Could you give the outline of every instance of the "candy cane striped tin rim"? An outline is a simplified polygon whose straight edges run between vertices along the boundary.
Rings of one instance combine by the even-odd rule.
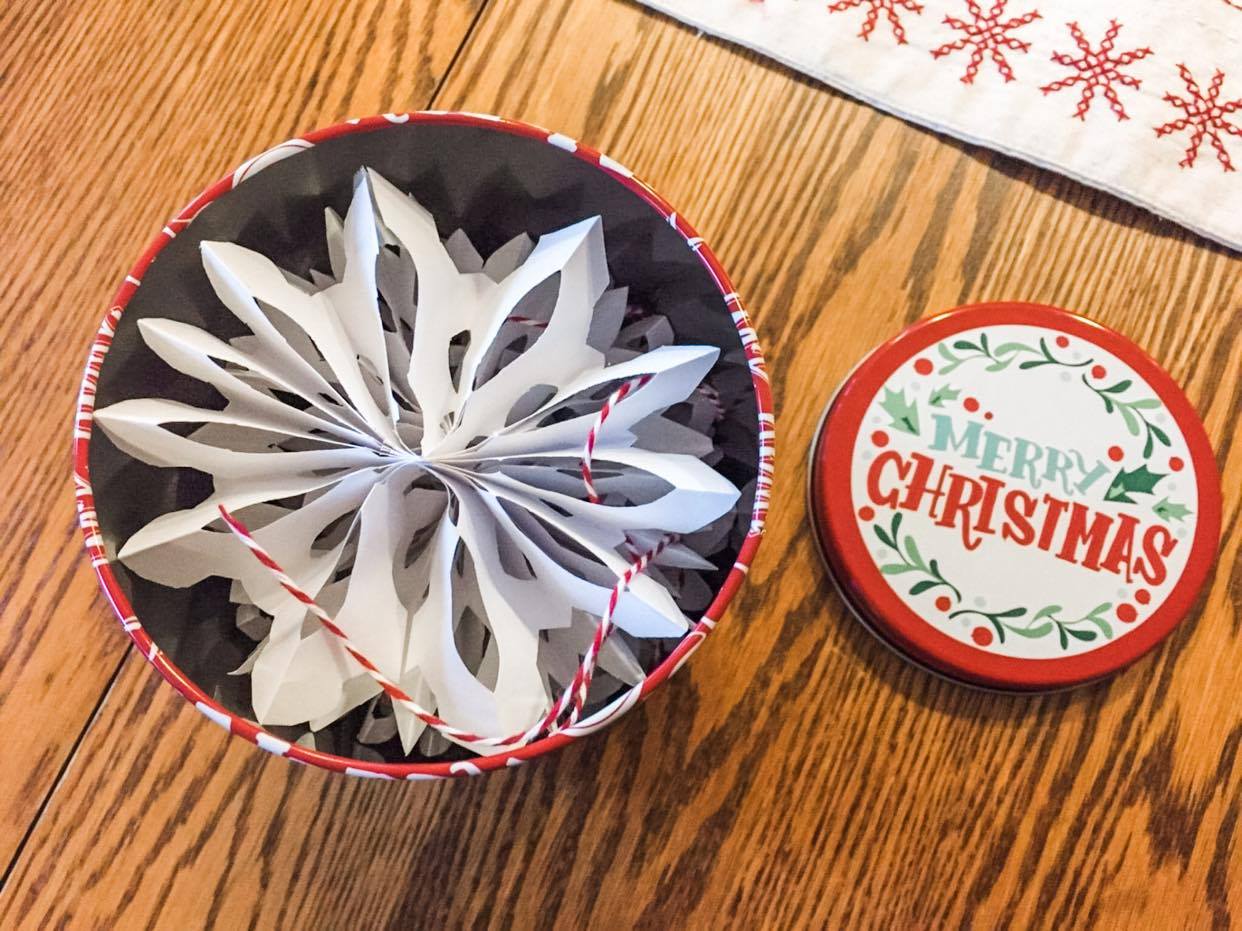
[[[119,285],[88,354],[74,416],[72,449],[76,508],[87,554],[103,592],[137,649],[156,670],[205,716],[228,731],[276,755],[350,775],[393,780],[425,780],[470,775],[521,764],[611,724],[645,698],[688,660],[710,633],[743,582],[762,538],[771,494],[775,451],[775,420],[771,387],[759,341],[735,288],[713,252],[691,225],[651,188],[620,163],[571,138],[533,125],[484,114],[444,111],[413,111],[353,119],[305,134],[260,153],[204,190],[164,226]],[[325,141],[349,134],[378,131],[393,124],[467,125],[546,142],[601,170],[653,208],[681,235],[712,278],[729,310],[747,359],[756,400],[758,427],[757,474],[749,530],[732,568],[706,612],[664,660],[641,681],[591,715],[529,744],[464,761],[425,763],[375,763],[301,747],[278,737],[216,703],[159,649],[136,616],[112,569],[96,515],[88,461],[99,370],[111,345],[120,318],[153,260],[208,204],[269,165]]]

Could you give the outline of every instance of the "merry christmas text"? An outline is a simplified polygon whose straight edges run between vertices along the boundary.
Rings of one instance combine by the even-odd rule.
[[[1179,543],[1164,524],[1144,524],[1137,518],[1126,513],[1106,514],[1078,501],[1070,501],[1046,492],[1041,495],[1012,485],[1012,475],[968,475],[953,466],[922,453],[887,450],[878,454],[869,466],[866,478],[866,495],[875,506],[925,512],[939,527],[959,529],[964,548],[974,551],[986,536],[999,534],[1002,539],[1024,547],[1036,547],[1066,561],[1094,571],[1105,571],[1124,577],[1128,583],[1138,576],[1152,586],[1162,584],[1167,576],[1166,561]]]

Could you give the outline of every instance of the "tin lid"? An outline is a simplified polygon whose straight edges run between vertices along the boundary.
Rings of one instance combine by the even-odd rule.
[[[1219,477],[1204,427],[1177,384],[1151,359],[1118,333],[1063,310],[1020,302],[963,307],[919,322],[873,352],[850,374],[827,409],[811,453],[810,504],[819,542],[842,594],[879,637],[918,663],[952,678],[992,688],[1028,690],[1073,686],[1114,673],[1153,647],[1189,612],[1216,556],[1221,508]]]

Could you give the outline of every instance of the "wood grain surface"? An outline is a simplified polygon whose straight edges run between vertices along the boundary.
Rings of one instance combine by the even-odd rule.
[[[1071,181],[916,129],[622,0],[410,0],[406,3],[137,4],[136,0],[16,1],[0,9],[0,96],[10,120],[0,143],[0,279],[4,508],[0,643],[0,863],[10,864],[0,896],[0,927],[876,927],[1223,928],[1242,923],[1242,613],[1242,442],[1234,428],[1242,401],[1242,261],[1175,227]],[[292,766],[221,734],[131,653],[96,591],[72,522],[68,457],[69,414],[81,361],[113,285],[165,218],[220,172],[285,136],[349,116],[429,105],[499,112],[579,136],[632,166],[689,216],[723,258],[753,313],[776,384],[780,459],[769,533],[750,579],[717,636],[653,699],[608,732],[512,773],[437,785],[379,784]],[[1218,566],[1194,616],[1159,649],[1113,681],[1068,693],[1024,698],[982,694],[936,680],[887,653],[850,619],[820,568],[803,512],[804,454],[826,396],[866,350],[920,315],[966,302],[1010,297],[1077,308],[1131,336],[1173,372],[1205,419],[1225,478],[1224,534]]]
[[[128,652],[83,561],[69,469],[69,425],[86,350],[114,289],[162,224],[206,185],[252,155],[304,129],[372,112],[390,99],[423,106],[430,100],[481,6],[481,0],[421,0],[323,5],[312,13],[299,1],[166,4],[32,1],[0,4],[0,99],[10,119],[0,138],[0,311],[3,315],[0,415],[11,425],[0,442],[0,462],[8,504],[0,513],[4,573],[0,577],[0,731],[4,740],[0,770],[0,865],[9,863]]]

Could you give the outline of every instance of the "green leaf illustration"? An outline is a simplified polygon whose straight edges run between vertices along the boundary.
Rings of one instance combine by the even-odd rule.
[[[1144,463],[1131,471],[1121,469],[1105,493],[1105,500],[1110,502],[1133,503],[1132,493],[1147,494],[1152,494],[1157,483],[1167,475],[1151,472]]]
[[[925,561],[913,536],[901,534],[902,514],[898,511],[893,514],[889,527],[884,528],[878,522],[871,525],[876,537],[900,560],[879,565],[879,571],[886,576],[892,576],[915,572],[927,577],[914,583],[909,591],[909,595],[918,595],[937,588],[945,588],[951,592],[956,600],[960,602],[962,593],[941,574],[937,560]]]
[[[1166,497],[1153,506],[1153,512],[1162,520],[1169,522],[1176,520],[1180,522],[1192,513],[1185,505],[1172,501]]]
[[[916,542],[913,536],[907,535],[904,542],[907,555],[910,563],[920,568],[924,568],[925,564],[917,547]]]
[[[1031,348],[1022,343],[1012,341],[1003,343],[996,347],[994,354],[998,357],[1002,357],[1011,355],[1021,352],[1033,352]]]
[[[899,393],[886,388],[880,406],[891,418],[891,425],[895,428],[914,435],[919,435],[917,402],[907,400],[904,389]]]
[[[1014,618],[1021,617],[1027,613],[1026,608],[1018,607],[994,614],[990,616],[1000,619]]]
[[[879,567],[882,574],[889,575],[895,575],[918,570],[918,567],[906,564],[887,564]]]
[[[943,406],[944,402],[955,400],[960,396],[960,390],[945,384],[934,389],[929,397],[928,402],[929,406],[936,407]]]
[[[1153,438],[1165,446],[1170,447],[1171,443],[1167,434],[1161,429],[1155,425],[1147,423],[1148,433],[1144,449],[1144,457],[1149,457],[1153,450]]]
[[[1111,626],[1106,620],[1101,617],[1090,616],[1085,619],[1097,626],[1102,634],[1106,639],[1110,639],[1114,636]]]
[[[1107,414],[1119,413],[1131,435],[1138,436],[1145,433],[1144,445],[1142,454],[1144,459],[1150,458],[1157,442],[1167,447],[1172,446],[1167,433],[1149,420],[1142,411],[1159,409],[1162,404],[1155,398],[1146,398],[1126,400],[1119,396],[1134,386],[1131,379],[1124,379],[1104,388],[1096,387],[1084,373],[1081,379],[1083,384],[1097,395],[1103,404]]]
[[[1006,630],[1017,631],[1014,625],[1007,623],[1008,619],[1018,618],[1026,615],[1027,609],[1023,607],[1018,607],[1000,612],[991,612],[973,609],[962,609],[952,612],[947,616],[951,619],[964,616],[976,616],[985,618],[993,627],[999,642],[1004,643]],[[1023,636],[1027,634],[1019,633]]]
[[[1026,617],[1027,608],[1019,607],[1000,612],[990,612],[972,609],[962,609],[951,613],[948,617],[973,616],[985,618],[994,628],[999,639],[1003,644],[1006,632],[1029,640],[1038,640],[1055,632],[1062,649],[1069,650],[1071,639],[1083,642],[1091,642],[1100,638],[1113,639],[1113,629],[1103,615],[1112,606],[1109,601],[1096,606],[1089,612],[1074,620],[1068,620],[1060,617],[1063,611],[1062,605],[1050,604],[1035,611],[1024,624],[1010,622]],[[1097,628],[1084,630],[1079,625],[1089,624]]]
[[[1022,628],[1020,627],[1010,627],[1009,630],[1015,634],[1030,639],[1039,639],[1046,635],[1051,631],[1053,626],[1052,622],[1048,621],[1036,626]]]

